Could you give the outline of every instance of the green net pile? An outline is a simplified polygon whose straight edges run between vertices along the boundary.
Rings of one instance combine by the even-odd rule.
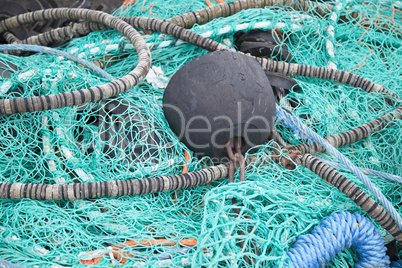
[[[345,210],[367,215],[346,196],[302,166],[291,171],[271,162],[258,165],[254,162],[247,167],[246,182],[228,183],[227,179],[175,193],[172,192],[91,200],[41,202],[30,200],[0,200],[0,257],[18,265],[44,267],[87,267],[86,262],[102,256],[96,267],[123,266],[110,245],[120,245],[128,241],[154,241],[161,238],[176,241],[177,245],[123,246],[126,267],[178,267],[182,266],[207,267],[251,267],[247,259],[262,267],[281,267],[287,251],[299,236],[307,233],[332,213]],[[161,105],[164,88],[172,75],[183,65],[207,51],[159,33],[144,36],[152,49],[152,73],[138,85],[114,98],[77,107],[0,117],[0,174],[2,182],[42,183],[46,184],[117,180],[179,174],[186,163],[184,151],[191,153],[173,133],[164,117]],[[284,44],[292,56],[292,62],[318,66],[331,66],[361,75],[401,97],[402,73],[401,25],[402,17],[400,1],[337,1],[335,11],[321,18],[311,13],[270,7],[246,10],[227,18],[220,18],[203,25],[195,25],[191,30],[234,48],[236,31],[279,29],[283,36],[278,45]],[[297,105],[291,111],[323,137],[348,130],[375,119],[396,108],[384,101],[384,96],[330,81],[294,76],[302,90],[293,90],[280,102],[284,108],[287,100]],[[1,54],[0,98],[11,98],[43,95],[77,90],[109,82],[87,69],[61,57],[39,54],[23,57]],[[61,49],[104,65],[106,72],[118,78],[132,70],[137,62],[137,54],[128,41],[113,29],[92,33],[85,37],[73,39]],[[357,166],[402,176],[402,123],[396,120],[395,125],[339,150]],[[166,19],[206,7],[205,1],[139,0],[116,11],[115,16],[142,16]],[[378,177],[369,177],[398,210],[402,214],[401,185]],[[358,260],[353,250],[347,249],[332,260],[328,267],[349,267]],[[306,142],[305,137],[277,123],[276,128],[288,145]],[[189,171],[199,170],[211,164],[206,157],[200,160],[192,156],[188,163]],[[258,159],[265,158],[267,152],[277,147],[270,141],[260,147],[256,155]],[[365,13],[367,19],[346,19],[346,9]],[[196,246],[185,247],[179,243],[184,239],[197,239]],[[350,172],[341,170],[346,177],[368,191]],[[319,158],[334,160],[331,155],[324,153]]]

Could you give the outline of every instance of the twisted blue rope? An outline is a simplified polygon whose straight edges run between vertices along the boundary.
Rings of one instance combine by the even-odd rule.
[[[378,176],[395,182],[402,183],[402,177],[387,173],[374,170],[370,169],[363,168],[359,168],[364,174]],[[347,167],[346,166],[342,164],[320,159],[322,161],[330,166],[334,168],[340,168],[347,169]]]
[[[370,181],[368,177],[363,174],[355,165],[343,155],[334,147],[307,126],[303,124],[301,120],[287,112],[282,108],[276,104],[277,120],[284,122],[288,125],[292,124],[294,126],[302,132],[312,140],[319,143],[321,145],[328,151],[336,157],[345,167],[353,172],[376,197],[383,206],[388,212],[394,220],[401,231],[402,229],[402,219],[396,210],[392,205],[377,187]]]
[[[357,213],[353,214],[346,211],[342,211],[333,214],[321,222],[321,225],[314,228],[311,234],[303,235],[298,237],[293,247],[286,254],[287,258],[284,263],[285,267],[289,267],[290,263],[292,267],[323,267],[340,252],[346,248],[353,247],[359,257],[359,261],[355,265],[356,268],[365,267],[389,267],[390,262],[389,258],[386,254],[386,248],[379,232],[367,218]]]
[[[26,51],[37,52],[55,55],[64,57],[68,59],[83,65],[98,74],[107,79],[112,80],[117,80],[113,76],[109,74],[94,64],[90,62],[72,54],[59,50],[47,47],[35,45],[21,44],[11,44],[6,45],[0,45],[0,51]]]

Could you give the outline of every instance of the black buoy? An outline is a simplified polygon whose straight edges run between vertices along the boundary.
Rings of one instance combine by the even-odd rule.
[[[241,33],[237,34],[236,39],[236,45],[239,51],[245,53],[249,53],[254,56],[260,57],[277,58],[280,60],[289,62],[292,56],[291,55],[284,44],[280,44],[283,38],[278,34],[274,37],[271,31],[254,30],[246,33]]]
[[[280,44],[283,42],[283,38],[281,34],[277,32],[274,36],[272,29],[271,31],[254,30],[246,33],[239,33],[237,34],[235,43],[239,51],[258,57],[271,58],[277,58],[283,61],[290,62],[292,55],[286,48],[285,44]],[[278,104],[283,97],[287,95],[291,89],[296,90],[301,90],[300,86],[298,86],[296,81],[290,77],[281,73],[264,71],[266,74],[269,80]],[[288,102],[289,106],[293,104]]]
[[[172,130],[179,138],[197,157],[208,156],[215,162],[219,162],[227,155],[224,147],[234,137],[241,137],[242,142],[241,147],[243,153],[251,147],[262,144],[267,140],[272,130],[275,116],[275,100],[269,80],[260,65],[252,58],[243,54],[225,51],[217,51],[197,58],[183,66],[171,79],[164,93],[163,102],[163,108],[165,116]]]

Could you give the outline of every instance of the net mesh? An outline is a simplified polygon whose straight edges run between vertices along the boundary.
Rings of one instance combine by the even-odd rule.
[[[104,267],[123,265],[129,267],[176,266],[251,267],[248,260],[264,267],[281,267],[286,253],[298,236],[308,233],[325,218],[334,212],[345,210],[369,216],[337,189],[303,167],[290,171],[273,162],[267,161],[262,164],[250,163],[246,173],[246,182],[229,184],[227,179],[189,189],[172,192],[91,200],[41,202],[32,200],[0,200],[0,256],[5,260],[23,265],[44,267],[61,266],[86,267],[85,262],[102,256],[95,266]],[[184,151],[190,153],[189,171],[202,169],[210,163],[206,157],[198,161],[169,128],[161,108],[164,87],[171,76],[182,66],[207,51],[162,34],[156,33],[144,37],[152,48],[152,74],[134,88],[113,98],[77,107],[0,117],[0,181],[47,184],[130,179],[181,173],[186,162]],[[278,50],[283,44],[292,55],[292,62],[318,66],[335,66],[339,69],[352,72],[384,86],[397,95],[401,95],[402,69],[400,62],[402,55],[400,36],[402,31],[400,1],[338,1],[333,12],[321,17],[305,12],[268,7],[243,11],[231,17],[216,19],[204,25],[195,25],[191,30],[233,47],[235,33],[241,31],[278,29],[284,37],[278,39]],[[292,89],[281,103],[323,137],[348,130],[372,120],[396,108],[384,101],[384,96],[341,84],[312,78],[295,77],[301,89]],[[27,57],[3,55],[0,62],[1,74],[0,90],[2,98],[28,97],[77,90],[106,83],[105,79],[81,66],[57,56],[37,54]],[[103,64],[107,72],[118,78],[132,70],[139,59],[134,49],[117,31],[105,30],[72,40],[61,49],[91,61]],[[393,126],[339,150],[357,166],[402,176],[402,130],[400,121],[395,121]],[[114,16],[141,16],[166,19],[206,7],[205,1],[143,0],[119,8]],[[369,176],[401,214],[402,210],[401,196],[402,186],[378,177]],[[157,241],[158,238],[175,241],[177,245],[143,245],[120,247],[124,262],[111,246],[130,241]],[[357,259],[353,249],[346,249],[332,260],[328,267],[350,267]],[[276,128],[288,144],[307,142],[304,137],[276,123]],[[259,159],[266,158],[266,153],[276,147],[272,141],[260,146],[255,156]],[[362,12],[367,16],[364,20],[347,18],[346,9]],[[368,192],[364,185],[349,172],[342,171],[346,177]],[[197,239],[197,246],[183,246],[182,239]],[[334,161],[332,156],[324,152],[319,157]],[[377,223],[373,222],[385,236],[385,232]]]

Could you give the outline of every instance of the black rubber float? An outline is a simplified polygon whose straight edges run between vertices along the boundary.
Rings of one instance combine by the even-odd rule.
[[[275,100],[270,83],[261,66],[252,58],[242,54],[225,51],[217,51],[199,57],[182,67],[171,79],[165,91],[163,99],[163,107],[166,118],[171,128],[183,143],[199,157],[209,156],[216,162],[227,156],[224,145],[234,137],[242,137],[242,153],[254,146],[265,143],[272,130],[275,116]]]
[[[245,53],[249,53],[254,56],[261,57],[266,57],[271,58],[275,57],[280,60],[289,62],[291,58],[291,54],[287,50],[285,46],[280,44],[282,38],[277,34],[275,38],[271,32],[259,30],[254,30],[246,33],[241,33],[237,35],[236,45],[241,52]]]

